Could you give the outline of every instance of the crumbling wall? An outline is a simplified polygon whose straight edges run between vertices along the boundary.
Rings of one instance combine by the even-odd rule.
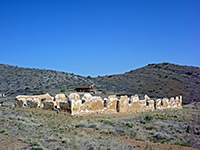
[[[133,96],[132,95],[130,100],[127,96],[121,96],[119,101],[118,108],[119,112],[138,112],[150,110],[154,110],[154,101],[150,99],[146,94],[144,98],[144,100],[139,100],[139,96],[137,95]]]
[[[129,99],[127,95],[123,96],[121,96],[118,102],[118,109],[117,107],[118,111],[119,112],[128,112],[129,110]]]
[[[56,102],[55,106],[58,108],[60,108],[60,102],[62,101],[66,101],[67,98],[66,98],[65,94],[57,94],[55,97],[55,102]]]
[[[59,102],[60,110],[66,112],[67,112],[71,114],[71,103],[68,101],[61,101]]]
[[[140,110],[139,97],[138,95],[134,95],[136,96],[131,96],[131,107],[130,112],[136,112]]]
[[[117,111],[117,103],[118,99],[117,99],[116,95],[110,95],[106,101],[105,106],[104,104],[105,108],[104,106],[104,111],[108,113],[116,113]]]
[[[35,95],[31,96],[27,95],[19,95],[14,99],[19,100],[25,100],[23,101],[25,106],[26,104],[27,106],[27,100],[39,100],[38,106],[41,108],[43,108],[43,102],[46,101],[53,101],[53,97],[52,97],[47,93],[48,94],[40,95]]]
[[[63,103],[64,108],[61,108],[65,111],[71,112],[72,115],[76,115],[94,113],[113,113],[120,112],[122,113],[133,112],[152,111],[156,109],[179,108],[178,107],[178,105],[180,109],[182,105],[182,97],[176,97],[175,101],[174,98],[170,98],[172,99],[171,102],[168,98],[158,99],[156,101],[152,100],[146,95],[145,95],[143,100],[139,100],[139,95],[131,96],[130,100],[128,96],[121,96],[119,100],[116,96],[117,95],[112,95],[107,98],[106,97],[104,102],[101,98],[102,97],[96,97],[86,98],[86,96],[83,96],[81,101],[79,98],[81,97],[76,94],[76,96],[71,97],[77,99],[72,99],[68,101],[69,103],[70,104],[65,103],[64,105]],[[85,101],[83,103],[82,99],[83,100]]]
[[[15,100],[15,107],[18,108],[22,108],[24,106],[25,102],[25,100],[23,99],[18,99],[20,100]]]
[[[84,103],[80,105],[79,113],[95,113],[103,111],[104,106],[104,102],[102,98],[98,96],[93,96],[95,97],[90,98],[90,100],[89,100]]]
[[[84,102],[90,100],[92,97],[93,96],[89,93],[85,93],[83,97],[82,98],[83,103]]]
[[[154,100],[148,100],[146,101],[147,105],[146,103],[147,107],[146,105],[146,110],[151,110],[152,112],[155,108],[154,107],[154,102],[155,104]]]
[[[30,108],[37,108],[38,106],[39,100],[27,100],[27,107]]]
[[[132,95],[130,99],[128,96],[121,96],[119,100],[116,95],[111,95],[103,100],[101,97],[97,96],[92,96],[91,94],[87,93],[80,99],[80,95],[76,93],[71,93],[68,97],[68,101],[64,94],[57,94],[55,97],[55,101],[53,101],[53,99],[48,93],[44,95],[29,96],[21,95],[20,95],[16,97],[15,107],[21,108],[22,107],[26,106],[30,108],[36,108],[38,107],[50,110],[54,110],[56,108],[54,107],[60,108],[61,111],[68,112],[73,115],[77,115],[95,113],[115,113],[119,112],[124,113],[128,113],[146,111],[152,111],[156,109],[160,110],[165,109],[178,109],[182,108],[182,96],[171,97],[170,99],[166,98],[154,100],[152,100],[146,95],[145,95],[143,100],[140,100],[138,95],[133,96]]]
[[[80,95],[76,93],[72,93],[68,96],[69,98],[69,100],[80,100]]]
[[[182,108],[182,96],[178,97],[177,95],[176,98],[172,97],[169,99],[168,98],[158,99],[156,101],[156,109],[159,109],[157,110],[162,109],[169,109]]]
[[[55,108],[55,102],[51,101],[44,101],[43,103],[44,107],[42,107],[46,110],[54,110]]]

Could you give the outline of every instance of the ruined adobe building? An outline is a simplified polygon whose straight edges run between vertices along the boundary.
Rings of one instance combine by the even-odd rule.
[[[149,111],[167,109],[181,109],[182,107],[182,96],[171,97],[170,99],[166,98],[154,100],[150,99],[146,94],[143,100],[139,99],[138,95],[132,96],[130,97],[126,96],[122,96],[118,99],[116,95],[111,95],[107,98],[102,99],[101,97],[97,96],[92,96],[91,94],[87,93],[81,98],[77,93],[72,93],[68,96],[67,97],[63,94],[57,94],[54,99],[54,97],[51,97],[48,93],[44,95],[28,96],[20,95],[16,97],[15,107],[41,108],[49,110],[53,110],[58,109],[61,111],[67,112],[71,114],[72,115],[78,115],[94,113],[129,113],[136,112]]]

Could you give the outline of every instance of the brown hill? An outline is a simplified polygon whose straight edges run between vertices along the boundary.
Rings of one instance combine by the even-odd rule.
[[[114,85],[100,81],[90,77],[85,77],[77,75],[75,75],[72,73],[68,73],[50,70],[40,69],[29,68],[25,68],[14,66],[2,64],[0,64],[0,93],[4,93],[8,96],[15,96],[21,94],[40,94],[45,93],[47,92],[51,94],[61,92],[59,91],[64,90],[68,91],[79,85],[90,85],[95,84],[95,88],[99,90],[112,91],[116,92],[121,91],[135,93],[132,89],[125,87]]]
[[[194,101],[200,101],[200,68],[196,67],[175,65],[168,63],[163,63],[161,64],[152,64],[123,74],[106,76],[94,78],[88,77],[84,77],[70,73],[61,72],[50,70],[25,68],[13,66],[2,64],[0,64],[0,93],[4,93],[9,96],[15,96],[19,94],[36,94],[49,92],[51,94],[59,92],[63,89],[67,90],[75,87],[79,85],[90,85],[95,84],[95,88],[98,90],[103,90],[112,92],[132,95],[135,94],[141,94],[141,96],[145,94],[149,95],[151,97],[167,97],[179,95],[183,95],[184,103],[188,103]]]
[[[167,63],[163,63],[161,64],[149,64],[149,65],[123,74],[100,77],[96,78],[98,80],[105,82],[111,83],[115,85],[119,85],[137,90],[143,91],[147,93],[149,92],[152,93],[156,93],[159,95],[169,97],[179,95],[183,95],[184,101],[184,103],[188,103],[192,101],[200,101],[200,68],[196,67],[188,66],[183,66]]]

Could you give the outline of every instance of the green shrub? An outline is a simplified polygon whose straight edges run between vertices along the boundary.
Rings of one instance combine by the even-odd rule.
[[[91,76],[87,76],[88,79],[91,79]]]
[[[0,133],[4,133],[5,131],[6,130],[1,130]]]
[[[166,142],[163,140],[161,140],[161,143],[164,144]]]
[[[61,89],[60,92],[66,92],[66,90],[65,89]]]
[[[153,142],[154,143],[156,143],[158,141],[154,139]]]
[[[113,125],[113,122],[106,120],[103,122],[106,124]]]
[[[149,90],[150,93],[154,93],[156,91],[154,90]]]
[[[9,130],[11,129],[7,126],[6,129]]]
[[[36,146],[35,146],[31,149],[34,150],[44,150],[44,148]]]
[[[128,123],[126,125],[130,128],[132,128],[132,125]]]
[[[33,146],[40,146],[40,144],[36,141],[34,141],[30,143],[32,147]]]
[[[153,120],[153,117],[149,115],[146,115],[145,118],[146,121],[149,122]]]
[[[182,145],[178,142],[175,142],[174,145]]]

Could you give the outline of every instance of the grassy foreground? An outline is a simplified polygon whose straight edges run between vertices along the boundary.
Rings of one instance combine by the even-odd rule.
[[[19,109],[8,106],[0,106],[0,150],[16,150],[20,149],[27,150],[31,149],[36,150],[54,150],[77,149],[91,150],[102,149],[108,150],[121,149],[125,150],[138,149],[150,149],[164,149],[168,150],[183,149],[191,149],[200,148],[200,103],[186,105],[180,110],[167,110],[137,113],[113,114],[95,114],[80,116],[72,116],[67,113],[55,111],[51,111],[39,109],[35,109],[21,108]]]

